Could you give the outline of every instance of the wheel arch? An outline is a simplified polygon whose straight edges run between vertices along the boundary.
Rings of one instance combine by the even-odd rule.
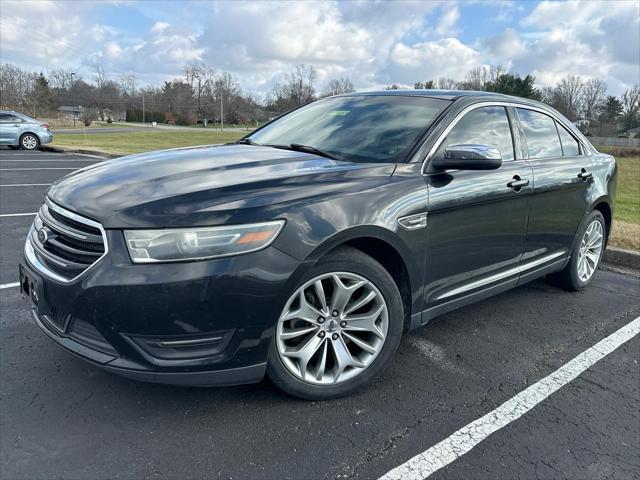
[[[25,135],[33,135],[37,139],[39,144],[43,143],[40,137],[37,133],[30,131],[25,131],[20,134],[18,138],[18,145],[21,145],[22,139]]]
[[[416,262],[410,262],[406,260],[412,256],[407,246],[397,238],[395,234],[381,227],[368,226],[366,227],[356,227],[338,233],[320,245],[308,256],[307,260],[318,260],[330,252],[341,247],[349,247],[354,248],[366,254],[382,265],[392,277],[398,287],[403,301],[404,315],[404,329],[407,330],[410,325],[412,315],[421,309],[414,304],[414,298],[422,298],[413,294],[414,290],[420,285],[421,279],[420,274],[423,270],[419,264],[416,268]]]
[[[612,227],[613,217],[613,210],[609,197],[603,196],[596,200],[591,206],[588,213],[594,210],[598,210],[603,216],[605,221],[606,232],[605,239],[605,248],[608,243]]]

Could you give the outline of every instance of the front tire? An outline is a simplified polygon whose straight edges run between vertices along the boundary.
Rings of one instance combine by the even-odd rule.
[[[570,260],[563,270],[549,276],[549,280],[557,286],[569,291],[579,291],[591,282],[600,262],[604,252],[607,228],[603,215],[598,210],[594,210],[589,215],[578,230]]]
[[[277,324],[269,354],[267,372],[274,384],[291,395],[310,400],[326,400],[351,394],[368,383],[388,364],[398,347],[402,333],[404,321],[403,303],[397,286],[388,271],[376,261],[357,249],[341,247],[320,260],[302,280],[285,304]]]
[[[36,135],[29,133],[20,136],[20,147],[25,150],[35,150],[39,147],[40,143],[39,139]]]

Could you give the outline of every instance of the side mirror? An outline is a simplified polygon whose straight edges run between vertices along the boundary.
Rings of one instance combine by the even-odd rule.
[[[437,170],[457,169],[464,170],[490,170],[499,168],[502,163],[501,155],[498,149],[487,145],[473,144],[459,144],[455,145],[448,145],[445,149],[443,158],[434,158],[431,163],[432,167]]]

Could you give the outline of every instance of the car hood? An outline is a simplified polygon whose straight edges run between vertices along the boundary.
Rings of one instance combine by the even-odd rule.
[[[308,201],[313,197],[339,194],[343,195],[382,183],[394,170],[393,164],[373,164],[338,161],[308,153],[258,146],[236,144],[167,150],[125,157],[96,164],[77,171],[61,179],[52,186],[47,195],[56,203],[80,214],[101,222],[105,228],[168,227],[210,225],[263,220],[276,217],[286,205],[292,202]]]

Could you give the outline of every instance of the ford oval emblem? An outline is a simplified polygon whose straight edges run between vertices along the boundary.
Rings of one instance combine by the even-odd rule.
[[[47,242],[48,238],[48,234],[45,228],[42,228],[37,231],[38,238],[42,244],[45,244]]]

